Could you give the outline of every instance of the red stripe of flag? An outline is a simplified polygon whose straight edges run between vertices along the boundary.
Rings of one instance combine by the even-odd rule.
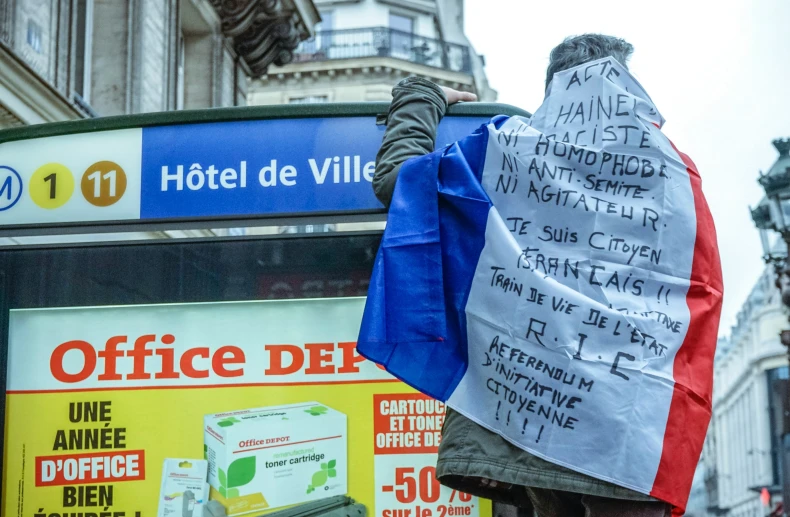
[[[674,390],[669,412],[660,462],[651,495],[674,505],[673,515],[682,515],[685,509],[697,464],[701,454],[712,410],[713,365],[722,305],[723,285],[721,268],[715,228],[711,214],[701,189],[701,178],[695,165],[689,157],[672,145],[686,166],[694,199],[697,228],[689,290],[686,299],[690,314],[690,320],[686,336],[676,355],[673,366]]]

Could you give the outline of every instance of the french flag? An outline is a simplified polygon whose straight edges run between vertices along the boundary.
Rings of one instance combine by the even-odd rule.
[[[359,352],[414,388],[433,397],[524,450],[552,462],[669,502],[678,515],[684,511],[711,415],[713,364],[723,293],[722,278],[714,224],[701,189],[701,179],[693,162],[673,145],[661,131],[664,120],[641,85],[616,59],[605,58],[556,74],[544,102],[532,118],[498,116],[465,139],[426,156],[410,160],[401,169],[372,277],[358,343]]]

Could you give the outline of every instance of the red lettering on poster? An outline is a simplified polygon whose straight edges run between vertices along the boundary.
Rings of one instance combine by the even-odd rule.
[[[94,376],[97,381],[121,381],[126,380],[147,381],[155,379],[177,379],[184,377],[193,379],[220,378],[236,378],[244,375],[247,358],[242,348],[226,344],[214,350],[206,346],[192,347],[179,349],[174,347],[177,338],[172,334],[163,334],[159,340],[156,334],[145,334],[135,338],[125,335],[111,336],[100,349],[85,340],[66,341],[55,348],[50,357],[50,372],[57,381],[67,384],[79,383]],[[357,353],[355,342],[306,343],[302,346],[291,344],[263,344],[268,360],[263,368],[264,375],[275,377],[300,373],[308,375],[360,374],[360,364],[367,360]]]
[[[374,413],[374,454],[382,454],[437,453],[441,438],[441,431],[445,416],[445,405],[425,395],[417,393],[413,394],[373,395]]]
[[[143,450],[133,450],[82,454],[44,456],[35,458],[35,487],[57,486],[141,480],[145,479],[145,454]]]

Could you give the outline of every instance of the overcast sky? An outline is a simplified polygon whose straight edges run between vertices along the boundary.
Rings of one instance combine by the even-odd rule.
[[[724,275],[725,293],[720,334],[728,334],[739,309],[763,269],[759,237],[747,210],[762,198],[762,189],[756,181],[759,170],[767,170],[778,156],[770,141],[778,137],[790,137],[790,0],[721,1],[711,2],[665,0],[661,2],[565,0],[561,2],[517,0],[466,0],[465,30],[477,52],[485,56],[489,82],[499,93],[499,102],[516,105],[533,113],[543,100],[543,87],[549,51],[567,36],[595,32],[619,36],[635,45],[630,67],[667,121],[663,131],[679,149],[693,157],[703,179],[703,190],[715,219]]]

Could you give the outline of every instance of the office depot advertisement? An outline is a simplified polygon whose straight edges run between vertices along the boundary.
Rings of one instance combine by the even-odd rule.
[[[1,515],[11,517],[67,516],[155,517],[162,508],[198,508],[212,499],[223,505],[228,515],[257,515],[275,512],[334,496],[347,496],[364,505],[369,515],[384,517],[490,516],[490,503],[440,486],[435,478],[435,463],[445,406],[414,391],[356,353],[355,344],[365,298],[325,299],[16,310],[10,311]],[[193,465],[191,472],[207,472],[205,481],[192,475],[182,484],[169,465]]]

